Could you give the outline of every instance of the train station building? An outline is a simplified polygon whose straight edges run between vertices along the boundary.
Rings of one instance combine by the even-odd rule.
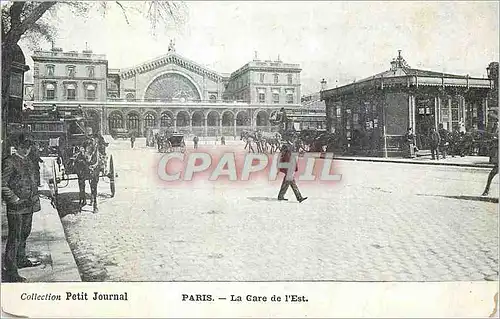
[[[410,127],[416,136],[417,147],[421,149],[429,149],[429,134],[432,127],[438,129],[440,123],[449,131],[458,130],[466,132],[477,131],[491,131],[493,125],[497,125],[497,116],[493,116],[492,112],[498,112],[498,63],[491,63],[488,67],[488,78],[477,78],[466,75],[457,75],[411,68],[400,53],[390,64],[390,69],[359,81],[332,89],[323,89],[320,97],[326,103],[327,131],[338,133],[344,142],[348,153],[375,156],[401,155],[404,144],[404,136]]]
[[[279,60],[275,61],[254,59],[230,74],[221,73],[207,68],[178,54],[175,49],[175,45],[171,43],[165,55],[129,68],[117,69],[110,69],[105,55],[96,54],[89,50],[81,52],[65,52],[57,48],[47,51],[36,51],[32,57],[34,61],[34,82],[32,88],[32,103],[35,110],[49,110],[54,103],[61,110],[76,108],[80,104],[91,121],[91,125],[105,134],[110,134],[115,130],[125,129],[143,135],[148,128],[159,129],[170,129],[183,133],[203,136],[238,135],[244,129],[255,129],[272,130],[268,119],[272,111],[278,110],[283,107],[293,110],[301,106],[300,64],[285,63]]]

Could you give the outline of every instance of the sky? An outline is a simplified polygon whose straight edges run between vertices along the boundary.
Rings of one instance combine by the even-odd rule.
[[[196,1],[185,3],[187,13],[184,25],[158,29],[154,37],[149,24],[139,13],[128,14],[131,24],[127,24],[119,8],[111,2],[105,16],[96,11],[88,17],[76,16],[64,8],[60,10],[53,22],[59,32],[54,45],[66,51],[73,50],[82,51],[87,47],[95,53],[106,54],[109,68],[127,68],[166,54],[170,38],[175,40],[177,53],[211,69],[223,73],[231,73],[253,59],[256,51],[260,60],[275,60],[279,57],[284,63],[297,63],[301,65],[302,94],[309,94],[320,90],[320,81],[325,78],[328,88],[349,83],[389,69],[391,60],[396,57],[398,49],[411,67],[437,71],[482,77],[486,75],[486,67],[490,62],[499,60],[499,6],[497,1],[453,2],[399,2],[281,1],[245,1],[241,2],[225,1]],[[20,43],[26,55],[32,55],[25,43]],[[52,44],[44,44],[40,49],[49,50]],[[32,59],[28,57],[27,62],[33,64]]]

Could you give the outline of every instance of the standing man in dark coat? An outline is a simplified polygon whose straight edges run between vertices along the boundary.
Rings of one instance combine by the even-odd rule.
[[[438,131],[440,139],[439,148],[440,153],[441,152],[443,160],[444,159],[446,159],[447,151],[449,143],[449,135],[447,130],[445,129],[444,128],[442,123],[440,123],[439,126],[439,131]]]
[[[225,137],[223,136],[221,136],[221,145],[226,145],[225,142]]]
[[[198,144],[199,140],[198,136],[195,135],[193,139],[194,147],[194,149],[197,149],[198,148]]]
[[[434,127],[431,128],[430,137],[430,143],[432,159],[436,159],[436,155],[438,160],[439,160],[439,151],[440,137],[438,131],[437,133]]]
[[[27,279],[19,275],[18,268],[33,267],[41,264],[40,260],[31,260],[26,257],[26,241],[31,232],[33,213],[41,210],[36,173],[32,162],[29,156],[32,147],[31,143],[24,134],[20,134],[15,141],[16,153],[7,157],[2,164],[2,198],[6,202],[7,210],[8,232],[2,276],[6,282],[25,282]]]
[[[134,148],[134,144],[136,139],[134,132],[133,134],[132,132],[130,140],[131,144],[131,148],[133,149]]]
[[[296,183],[293,175],[298,171],[298,165],[299,164],[295,163],[295,169],[292,174],[288,174],[288,168],[279,168],[279,171],[285,175],[278,195],[278,201],[286,201],[289,199],[284,198],[289,186],[291,186],[296,198],[300,203],[306,200],[309,197],[303,197],[300,192]],[[292,156],[292,149],[291,145],[284,144],[282,147],[281,152],[279,163],[293,163]]]

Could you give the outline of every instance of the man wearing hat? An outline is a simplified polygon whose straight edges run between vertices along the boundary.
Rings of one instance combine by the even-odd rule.
[[[298,171],[298,165],[292,158],[292,145],[288,144],[284,144],[281,149],[281,153],[279,163],[291,165],[295,164],[294,172],[289,174],[288,171],[290,168],[279,166],[279,171],[285,175],[278,195],[278,200],[283,201],[289,200],[284,197],[290,185],[296,197],[297,201],[301,202],[305,201],[308,197],[303,197],[300,192],[296,183],[293,175]]]
[[[31,232],[33,213],[41,210],[38,190],[38,186],[35,169],[31,162],[29,155],[31,151],[32,144],[24,133],[16,136],[13,143],[17,151],[3,160],[2,166],[2,197],[6,204],[7,209],[8,233],[3,266],[2,273],[3,280],[7,282],[23,282],[27,280],[18,273],[18,268],[33,267],[41,264],[40,260],[31,260],[26,257],[26,241]]]

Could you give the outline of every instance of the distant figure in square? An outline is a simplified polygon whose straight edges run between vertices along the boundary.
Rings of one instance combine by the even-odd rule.
[[[439,160],[439,151],[440,137],[438,131],[437,133],[434,127],[431,128],[430,137],[430,143],[432,159],[436,159],[436,155],[438,160]]]
[[[226,145],[225,142],[225,137],[223,136],[221,136],[221,145]]]
[[[134,132],[133,134],[132,132],[130,140],[131,144],[131,148],[133,149],[134,148],[134,144],[136,139]]]
[[[198,148],[198,144],[199,140],[198,136],[195,135],[193,139],[194,147],[194,149],[197,149]]]
[[[298,165],[299,164],[295,163],[295,169],[293,173],[289,176],[288,172],[288,168],[279,168],[279,171],[285,175],[282,182],[280,190],[278,196],[278,201],[286,201],[289,199],[284,198],[289,186],[291,186],[296,198],[300,203],[306,200],[309,197],[303,197],[300,192],[294,178],[294,174],[298,171]],[[292,158],[292,149],[291,145],[284,144],[282,147],[281,152],[279,163],[293,163]]]
[[[439,152],[440,150],[443,159],[447,159],[446,158],[449,142],[449,135],[447,130],[445,129],[444,128],[442,123],[440,123],[439,126],[439,131],[438,131],[440,139],[439,148]]]
[[[415,144],[415,137],[413,133],[412,128],[410,127],[407,132],[405,136],[405,140],[407,147],[406,153],[407,157],[412,158],[416,157],[415,156],[416,147]]]

